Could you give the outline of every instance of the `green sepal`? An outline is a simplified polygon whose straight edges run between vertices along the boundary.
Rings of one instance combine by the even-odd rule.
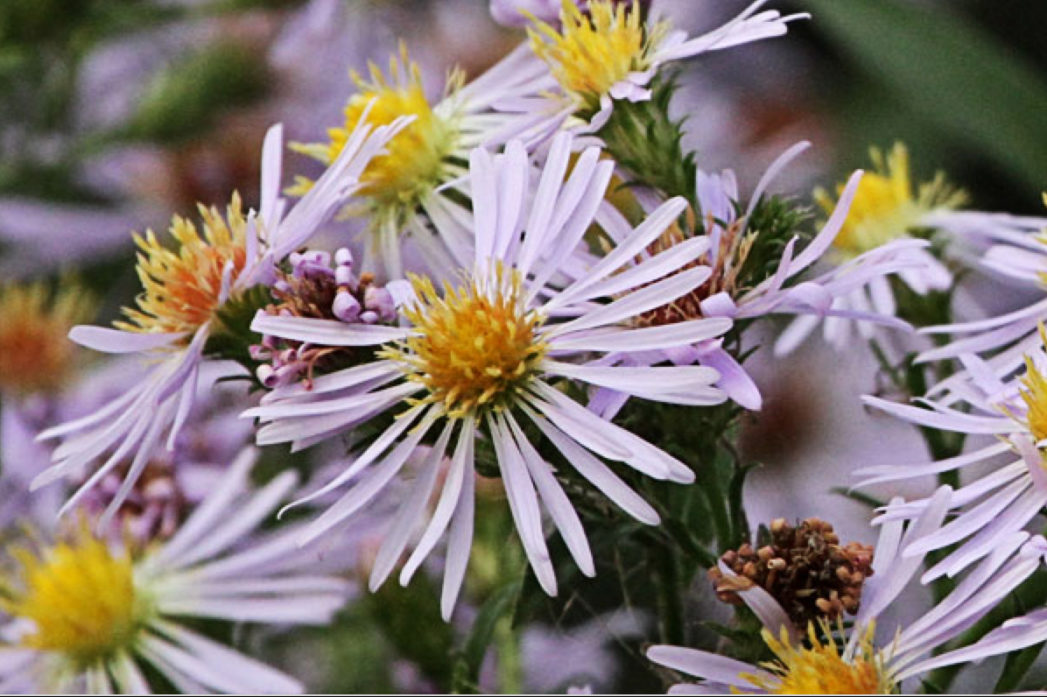
[[[234,295],[215,311],[211,332],[204,347],[204,354],[210,358],[234,361],[244,366],[252,376],[258,364],[251,356],[249,349],[251,345],[259,343],[260,335],[249,329],[257,311],[272,303],[272,297],[268,286],[256,285]]]
[[[696,208],[695,186],[697,169],[694,153],[684,151],[682,144],[684,119],[672,119],[669,114],[669,105],[676,86],[675,75],[656,77],[651,84],[651,99],[637,102],[622,100],[615,102],[613,113],[597,134],[606,143],[606,150],[620,167],[624,168],[635,179],[627,183],[653,187],[670,196],[683,196]]]

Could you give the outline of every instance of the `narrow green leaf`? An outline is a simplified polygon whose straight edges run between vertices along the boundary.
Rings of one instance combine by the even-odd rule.
[[[472,693],[478,690],[479,673],[484,657],[493,638],[496,627],[500,619],[509,616],[521,591],[522,581],[518,579],[505,585],[490,596],[478,612],[454,670],[453,691],[457,693]]]

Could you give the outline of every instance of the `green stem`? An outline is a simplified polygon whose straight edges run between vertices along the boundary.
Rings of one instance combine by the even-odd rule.
[[[523,667],[520,652],[519,638],[513,628],[511,616],[503,616],[497,623],[495,631],[495,645],[497,649],[498,663],[498,675],[500,692],[504,694],[521,694],[523,687]]]
[[[683,592],[679,561],[668,546],[660,546],[653,550],[654,562],[656,570],[657,596],[660,638],[663,643],[677,645],[686,645],[683,618],[684,614],[682,600]]]

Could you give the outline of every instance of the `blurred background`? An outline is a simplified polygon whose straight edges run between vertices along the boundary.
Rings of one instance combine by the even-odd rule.
[[[326,127],[338,124],[352,85],[347,71],[386,61],[402,38],[422,68],[426,87],[438,96],[447,70],[457,64],[475,77],[523,39],[523,33],[494,24],[483,0],[0,0],[0,270],[5,280],[47,278],[73,273],[101,299],[95,319],[107,323],[137,292],[130,232],[165,228],[172,213],[191,214],[197,202],[223,206],[234,189],[255,205],[261,140],[270,123],[284,122],[288,140],[321,141]],[[918,182],[942,169],[971,195],[972,208],[1042,215],[1041,191],[1047,188],[1047,2],[1035,0],[799,0],[771,3],[784,11],[809,11],[814,19],[791,24],[788,36],[698,58],[684,69],[676,104],[703,169],[735,168],[746,191],[778,153],[800,138],[815,146],[777,185],[805,199],[816,184],[830,186],[855,168],[868,166],[868,146],[907,142]],[[862,345],[840,357],[814,339],[785,361],[759,353],[752,364],[768,396],[764,411],[747,423],[743,447],[764,465],[749,482],[750,520],[817,515],[833,522],[844,540],[873,541],[868,508],[829,490],[860,464],[883,461],[887,441],[897,458],[921,459],[923,442],[908,427],[864,413],[856,395],[878,390],[876,367]],[[397,644],[375,624],[345,621],[335,643],[326,635],[285,646],[286,659],[311,671],[313,689],[425,689],[436,666],[401,658]],[[616,673],[614,655],[598,651],[636,628],[623,618],[602,617],[598,626],[573,626],[569,632],[540,628],[524,637],[522,688],[557,691],[576,683],[607,690],[630,682]],[[693,34],[714,28],[749,4],[749,0],[654,0],[654,7]],[[984,284],[969,289],[989,312],[1017,305],[1021,299]],[[316,174],[314,163],[288,152],[284,173]],[[532,670],[545,657],[586,670]]]

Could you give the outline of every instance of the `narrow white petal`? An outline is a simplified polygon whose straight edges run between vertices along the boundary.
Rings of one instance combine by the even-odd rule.
[[[472,461],[475,421],[473,416],[467,416],[464,422],[440,496],[432,517],[422,536],[404,566],[400,576],[401,585],[407,585],[415,572],[433,548],[450,523],[453,514],[458,505],[468,461]],[[467,439],[466,434],[471,434]]]
[[[401,340],[409,335],[410,329],[380,325],[349,324],[335,320],[276,316],[260,313],[253,319],[250,329],[257,333],[270,335],[291,340],[329,346],[371,346]]]
[[[661,520],[656,510],[635,492],[608,467],[561,431],[548,419],[538,414],[525,404],[523,408],[532,420],[564,456],[567,461],[586,479],[613,502],[634,518],[649,525],[657,525]]]
[[[451,521],[448,537],[446,564],[441,595],[441,616],[446,621],[450,619],[464,579],[472,543],[475,506],[474,496],[475,484],[475,474],[471,448],[465,460],[465,469],[461,494]],[[472,442],[475,438],[475,426],[471,425],[468,429],[464,428],[459,438]]]
[[[369,589],[373,592],[385,581],[401,557],[418,522],[424,513],[433,489],[453,428],[453,422],[448,422],[431,450],[426,457],[407,496],[401,504],[390,528],[386,533],[373,565],[368,584]]]
[[[72,328],[69,333],[69,339],[82,346],[101,352],[113,354],[132,353],[152,350],[172,345],[178,340],[186,336],[186,332],[168,333],[155,333],[133,332],[90,325],[79,325]]]
[[[488,421],[511,512],[529,562],[542,589],[550,596],[557,595],[557,584],[544,536],[538,499],[533,483],[524,463],[523,458],[501,416],[489,416]]]
[[[583,527],[577,513],[553,473],[552,469],[532,446],[511,414],[507,414],[506,418],[523,458],[524,463],[528,470],[542,500],[569,550],[584,575],[592,577],[596,573],[591,550]]]
[[[734,686],[751,688],[752,684],[740,676],[744,674],[761,674],[765,673],[755,666],[717,654],[683,647],[667,645],[653,645],[646,650],[647,657],[653,662],[681,672],[708,680]]]

